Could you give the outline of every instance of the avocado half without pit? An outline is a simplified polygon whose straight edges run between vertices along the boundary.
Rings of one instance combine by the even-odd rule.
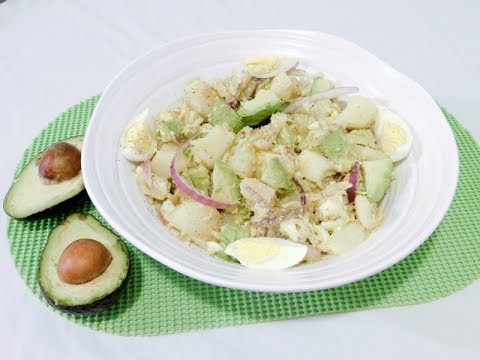
[[[83,141],[83,136],[79,136],[66,139],[51,146],[37,156],[26,165],[12,185],[7,194],[4,200],[4,210],[9,216],[19,219],[24,218],[52,207],[80,193],[84,188],[84,184],[81,172],[81,152]]]
[[[38,281],[43,294],[49,304],[58,309],[72,314],[89,315],[97,313],[105,309],[117,300],[125,283],[129,272],[130,262],[127,248],[120,238],[104,226],[91,215],[83,214],[72,214],[61,224],[52,231],[49,236],[41,257],[38,276]]]

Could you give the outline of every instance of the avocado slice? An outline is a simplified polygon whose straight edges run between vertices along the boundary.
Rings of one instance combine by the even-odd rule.
[[[211,187],[211,183],[209,171],[205,166],[200,164],[194,167],[185,168],[182,173],[182,177],[185,179],[196,188],[206,195],[208,195]]]
[[[172,132],[176,135],[180,135],[182,133],[183,129],[183,125],[179,122],[176,120],[171,119],[169,120],[164,120],[159,122],[160,127],[164,129],[160,129],[160,131],[168,131]]]
[[[75,213],[71,215],[61,224],[52,230],[48,238],[41,257],[38,274],[38,282],[42,292],[48,303],[58,309],[72,314],[89,315],[96,313],[105,309],[118,299],[122,288],[126,281],[130,266],[129,254],[126,245],[111,231],[106,228],[96,219],[92,215]],[[64,250],[72,243],[79,239],[93,239],[105,246],[111,255],[111,261],[107,268],[97,277],[85,283],[73,285],[62,281],[57,271],[57,265]]]
[[[233,203],[239,202],[241,197],[239,183],[238,179],[233,169],[229,166],[220,160],[216,160],[212,174],[212,181],[213,185],[212,192],[212,196],[215,200]]]
[[[211,124],[215,126],[215,125],[219,125],[225,122],[231,127],[234,133],[238,133],[244,126],[240,116],[227,104],[221,100],[217,100],[210,114],[208,119]]]
[[[336,131],[329,133],[325,136],[323,138],[320,145],[320,149],[327,158],[331,160],[337,160],[346,158],[348,149],[348,143],[346,138],[344,134],[340,130],[336,130]]]
[[[220,243],[224,247],[228,246],[232,242],[240,239],[245,238],[250,236],[250,228],[247,226],[243,226],[236,224],[227,224],[222,230],[219,235]]]
[[[392,160],[390,158],[378,160],[370,161],[366,161],[362,163],[363,175],[368,200],[375,203],[379,201],[384,195],[390,184],[392,178],[393,164]]]
[[[353,130],[349,132],[346,136],[346,137],[350,144],[362,145],[368,147],[375,148],[376,142],[375,137],[371,130],[367,129],[356,129],[358,130]]]
[[[280,193],[287,193],[293,190],[294,187],[291,178],[284,167],[281,163],[278,157],[274,157],[268,161],[261,177],[262,181]]]
[[[5,212],[11,217],[19,219],[24,218],[52,207],[80,193],[84,188],[84,184],[81,172],[76,176],[70,179],[59,182],[48,181],[42,178],[39,174],[39,163],[44,153],[43,151],[27,164],[13,183],[5,197],[3,205]],[[79,136],[60,141],[65,142],[70,144],[81,150],[83,142],[83,136]]]
[[[278,98],[273,91],[261,89],[256,95],[254,99],[242,102],[237,112],[238,115],[242,117],[243,126],[256,126],[276,112],[283,110],[284,104],[281,99]]]

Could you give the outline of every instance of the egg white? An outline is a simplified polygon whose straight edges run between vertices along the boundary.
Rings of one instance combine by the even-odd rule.
[[[120,149],[123,156],[130,161],[135,162],[140,162],[148,160],[155,154],[157,147],[156,137],[153,124],[153,118],[147,108],[139,115],[127,126],[122,135],[120,141]],[[149,138],[144,140],[149,142],[145,146],[139,146],[138,144],[129,142],[127,138],[130,130],[131,131],[140,124],[142,125],[142,131],[146,131]]]
[[[270,78],[275,76],[281,73],[286,72],[296,66],[299,60],[295,57],[289,56],[277,56],[268,55],[264,56],[261,56],[249,59],[245,62],[247,71],[251,76],[258,78]],[[269,62],[270,62],[275,59],[276,64],[271,69]],[[252,61],[257,63],[257,65],[251,65]],[[262,69],[262,66],[266,66],[268,70]]]
[[[377,142],[384,152],[388,154],[394,163],[405,158],[409,153],[411,149],[413,141],[411,130],[405,121],[401,117],[390,111],[386,110],[383,110],[378,113],[375,125],[375,135]],[[403,132],[405,139],[403,143],[393,148],[393,152],[388,150],[394,144],[388,143],[388,139],[385,133],[385,129],[389,124],[400,128]]]
[[[257,238],[247,238],[236,240],[227,246],[225,253],[237,259],[244,266],[253,269],[276,270],[286,269],[295,265],[302,261],[305,257],[308,249],[306,245],[301,244],[288,240],[280,238],[263,237]],[[250,251],[261,249],[264,254],[255,254]],[[251,244],[261,246],[245,246]],[[255,259],[259,261],[252,260]]]

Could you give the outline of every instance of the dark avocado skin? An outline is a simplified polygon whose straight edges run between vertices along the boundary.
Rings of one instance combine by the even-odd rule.
[[[128,281],[131,269],[131,258],[127,247],[123,241],[119,239],[122,246],[122,250],[127,256],[127,272],[121,284],[117,289],[101,298],[91,303],[82,305],[73,305],[71,306],[55,304],[55,301],[48,296],[46,291],[43,288],[40,279],[40,267],[38,270],[37,281],[43,296],[49,305],[56,309],[69,314],[85,316],[94,315],[105,310],[117,301],[119,298]],[[70,215],[61,225],[65,224],[71,217],[76,216],[81,220],[91,217],[97,221],[99,221],[89,214],[76,213]],[[40,260],[40,266],[43,263]]]
[[[49,305],[56,309],[69,314],[76,315],[86,316],[90,315],[94,315],[105,310],[117,301],[126,285],[130,271],[130,267],[125,279],[120,287],[110,294],[92,303],[83,305],[72,306],[68,306],[56,305],[52,299],[50,299],[39,283],[42,294]]]

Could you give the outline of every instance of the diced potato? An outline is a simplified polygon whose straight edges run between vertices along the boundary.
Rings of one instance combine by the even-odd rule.
[[[362,161],[371,161],[376,160],[385,159],[388,157],[384,152],[377,150],[371,148],[366,146],[360,145],[352,145],[352,152],[355,156],[358,159]]]
[[[324,129],[317,127],[318,128],[314,128],[310,129],[308,134],[306,137],[299,145],[300,148],[305,150],[307,149],[311,150],[319,147],[320,146],[323,139],[328,133],[328,131]]]
[[[185,235],[206,240],[215,240],[214,231],[218,231],[220,226],[220,213],[215,208],[204,205],[192,200],[187,200],[179,205],[172,211],[164,215],[171,225]]]
[[[143,194],[154,199],[160,200],[164,200],[168,195],[170,190],[171,184],[168,180],[155,174],[151,173],[151,181],[149,185],[147,182],[145,176],[141,167],[139,166],[136,170],[136,181],[139,187]]]
[[[328,231],[323,227],[320,225],[313,225],[313,226],[315,230],[315,236],[314,236],[308,240],[315,246],[318,247],[323,251],[325,250],[325,247],[328,242],[330,235]]]
[[[367,129],[374,123],[377,112],[377,108],[375,104],[368,99],[364,97],[360,96],[355,96],[351,98],[346,107],[337,117],[335,120],[336,123],[347,129]]]
[[[204,116],[207,117],[212,110],[216,101],[217,101],[218,97],[215,91],[207,83],[203,81],[198,79],[191,82],[185,88],[185,99],[188,105],[194,110]]]
[[[191,142],[192,146],[191,150],[194,157],[197,162],[202,162],[212,170],[216,159],[220,159],[227,150],[232,144],[235,136],[226,123],[216,126],[209,131],[206,136],[197,140]]]
[[[270,90],[274,92],[282,101],[287,101],[291,100],[293,94],[295,89],[295,84],[286,73],[281,73],[274,77],[271,83]]]
[[[289,119],[289,117],[287,114],[283,113],[276,113],[272,115],[270,121],[270,125],[274,127],[279,130],[283,129],[286,125]]]
[[[343,226],[347,224],[349,222],[344,218],[338,218],[340,219],[332,220],[322,221],[320,225],[318,226],[320,226],[328,232],[333,232],[338,230]]]
[[[307,113],[315,119],[320,120],[321,120],[327,117],[332,116],[332,113],[335,109],[334,104],[331,100],[327,99],[325,100],[318,101],[313,104],[309,104],[307,109]]]
[[[264,172],[267,165],[271,159],[278,158],[281,164],[285,169],[289,176],[293,176],[295,169],[295,154],[288,153],[287,151],[281,151],[286,149],[282,145],[278,146],[274,149],[280,153],[267,151],[259,152],[257,155],[257,162],[256,166],[257,170],[257,177],[261,177]]]
[[[163,217],[165,217],[165,220],[174,210],[175,212],[175,207],[171,200],[170,199],[166,199],[162,204],[160,208],[160,211]]]
[[[363,195],[357,194],[355,200],[355,209],[357,217],[361,224],[368,230],[372,230],[380,225],[382,221],[382,215],[376,204],[370,202],[367,197]]]
[[[256,155],[254,147],[248,139],[242,139],[233,149],[233,150],[227,161],[228,165],[230,165],[234,171],[239,177],[243,178],[250,177],[254,175],[256,159]]]
[[[318,208],[319,215],[321,220],[329,220],[341,218],[348,218],[348,214],[346,208],[345,200],[341,193],[337,193],[337,194],[333,196],[328,198],[323,202],[322,202]]]
[[[308,150],[303,150],[298,157],[298,172],[300,176],[314,182],[319,182],[326,177],[334,173],[334,164],[329,160],[317,152]]]
[[[311,93],[313,94],[329,89],[333,88],[333,83],[329,80],[321,76],[319,76],[314,78],[312,84]]]
[[[150,192],[146,194],[157,200],[164,200],[168,195],[170,191],[171,183],[167,180],[165,178],[159,177],[154,174],[152,174],[152,184],[150,188]]]
[[[279,228],[281,234],[292,241],[307,244],[311,244],[314,246],[324,245],[323,244],[328,241],[330,235],[325,229],[318,225],[311,224],[309,221],[305,221],[305,219],[300,219],[292,218],[284,221],[280,223]]]
[[[170,165],[173,158],[178,150],[179,146],[173,143],[166,143],[158,150],[154,156],[151,161],[151,171],[156,175],[165,179],[170,179]],[[179,171],[183,170],[186,166],[186,160],[184,156],[179,156],[177,163],[177,170]]]
[[[286,114],[276,113],[271,116],[271,121],[270,123],[259,128],[254,129],[251,133],[251,139],[256,149],[265,150],[271,149],[275,140],[278,136],[280,130],[284,128],[288,118]]]
[[[251,223],[256,223],[261,222],[268,217],[270,210],[269,208],[262,205],[254,204],[256,205],[251,206],[250,210],[254,213],[250,220]]]
[[[275,198],[275,190],[270,187],[259,180],[254,178],[245,178],[240,183],[240,189],[241,193],[245,199],[255,204],[258,204],[264,207],[270,207],[273,205]]]
[[[164,121],[172,120],[177,118],[178,114],[176,111],[166,110],[165,110],[153,116],[155,121],[155,123],[158,127],[158,123]]]
[[[308,133],[310,125],[311,127],[316,121],[315,117],[312,116],[308,114],[296,113],[293,114],[292,113],[290,118],[291,118],[293,122],[293,125],[300,134],[305,135]]]
[[[330,236],[328,244],[329,252],[335,255],[339,255],[344,254],[352,250],[365,240],[367,234],[365,229],[360,222],[356,221],[347,224],[335,232]]]

